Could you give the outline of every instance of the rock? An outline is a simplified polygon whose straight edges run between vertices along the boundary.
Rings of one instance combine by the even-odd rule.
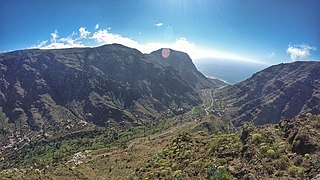
[[[292,151],[303,155],[309,153],[313,153],[317,149],[318,143],[317,145],[317,140],[314,139],[306,133],[302,132],[299,132],[295,137],[292,143]]]

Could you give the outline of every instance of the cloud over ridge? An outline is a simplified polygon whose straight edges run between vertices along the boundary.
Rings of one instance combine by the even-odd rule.
[[[187,38],[183,37],[176,38],[176,39],[169,43],[157,42],[149,42],[142,44],[138,42],[131,38],[123,36],[119,34],[110,32],[111,27],[106,28],[102,29],[97,25],[92,33],[85,28],[87,27],[80,27],[78,31],[73,33],[66,37],[60,37],[57,30],[50,34],[52,38],[49,40],[39,41],[37,45],[32,46],[31,48],[50,49],[75,48],[73,47],[94,47],[106,44],[111,44],[115,43],[125,45],[125,46],[137,49],[143,53],[150,53],[161,48],[170,48],[176,50],[185,52],[189,54],[192,59],[211,58],[217,58],[233,60],[244,61],[255,63],[264,64],[264,62],[260,61],[240,55],[229,52],[220,51],[211,49],[209,50],[202,49],[198,47],[192,42],[190,42]]]
[[[316,51],[316,48],[308,45],[307,44],[293,45],[289,44],[288,48],[286,52],[290,55],[290,59],[294,61],[297,60],[305,60],[310,57],[311,51]]]

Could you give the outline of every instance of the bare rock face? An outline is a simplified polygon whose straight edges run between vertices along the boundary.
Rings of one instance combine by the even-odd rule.
[[[281,129],[285,132],[285,136],[290,144],[292,145],[292,152],[303,155],[312,153],[316,152],[320,150],[320,138],[319,140],[320,135],[318,127],[316,126],[319,121],[319,117],[312,119],[311,120],[311,126],[310,124],[310,120],[307,119],[309,117],[302,116],[302,117],[290,120],[285,120],[279,123]]]
[[[113,123],[128,123],[159,118],[185,112],[195,105],[201,103],[198,90],[202,88],[211,87],[213,83],[197,71],[190,58],[184,53],[175,51],[168,61],[181,62],[175,66],[161,64],[162,59],[152,55],[146,55],[136,50],[116,44],[92,48],[82,48],[51,50],[24,50],[0,54],[0,106],[9,118],[21,131],[39,131],[45,129],[55,131],[87,122],[100,126],[107,126]],[[185,76],[180,69],[197,73]],[[204,83],[197,84],[198,80]],[[184,65],[184,61],[189,62]]]
[[[282,119],[289,119],[301,114],[305,114],[309,112],[316,114],[320,113],[320,62],[294,62],[292,63],[275,65],[256,73],[250,78],[235,85],[224,88],[218,95],[222,101],[229,105],[228,112],[230,112],[231,120],[237,127],[245,123],[250,122],[261,125],[262,124],[277,123]]]

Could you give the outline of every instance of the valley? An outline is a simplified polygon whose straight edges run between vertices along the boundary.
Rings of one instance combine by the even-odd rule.
[[[0,0],[0,180],[299,180],[320,180],[320,22],[320,0],[280,0],[259,1],[219,0],[142,0],[138,1],[98,0],[65,1],[61,0]]]
[[[148,54],[143,54],[137,50],[116,44],[92,48],[77,48],[53,50],[31,49],[0,54],[0,121],[0,179],[173,179],[266,179],[270,178],[291,179],[310,179],[320,174],[319,117],[320,62],[296,62],[272,66],[256,73],[250,78],[234,85],[229,85],[220,80],[207,78],[197,70],[188,54],[170,49],[170,56],[163,57],[161,49]]]
[[[295,118],[293,121],[287,120],[282,121],[278,124],[258,127],[250,125],[234,129],[230,128],[215,115],[204,115],[200,118],[191,111],[186,114],[178,116],[172,119],[163,120],[153,126],[136,127],[128,130],[119,131],[118,138],[111,143],[98,146],[94,143],[87,147],[76,149],[60,159],[56,159],[55,163],[46,163],[42,165],[37,163],[24,164],[0,172],[2,178],[27,179],[138,179],[146,178],[151,179],[168,179],[174,178],[190,179],[194,178],[205,179],[211,178],[224,179],[269,178],[294,179],[299,178],[304,179],[314,177],[320,173],[317,169],[320,165],[319,138],[320,116],[309,114]],[[59,149],[52,151],[48,150],[36,155],[37,159],[41,161],[46,161],[48,156],[56,154]],[[205,110],[207,106],[203,105],[201,113],[206,114]],[[93,136],[96,142],[102,137]],[[62,140],[62,144],[67,140]]]

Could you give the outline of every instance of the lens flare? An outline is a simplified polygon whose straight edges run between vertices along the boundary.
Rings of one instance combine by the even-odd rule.
[[[166,59],[167,58],[170,56],[170,49],[168,48],[163,48],[162,51],[162,57]]]

